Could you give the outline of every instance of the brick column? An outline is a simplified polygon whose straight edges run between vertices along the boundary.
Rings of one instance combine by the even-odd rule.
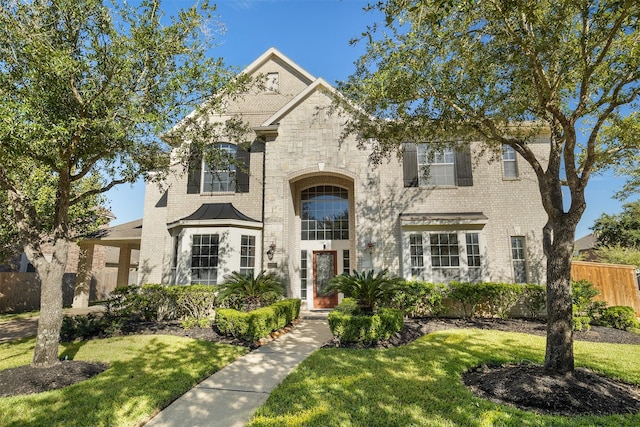
[[[89,306],[89,299],[93,265],[94,244],[79,243],[80,250],[77,275],[76,276],[76,284],[74,290],[74,297],[72,307],[77,308],[85,308]]]
[[[131,248],[128,244],[124,246],[119,248],[119,258],[117,280],[117,287],[128,286],[130,268]]]

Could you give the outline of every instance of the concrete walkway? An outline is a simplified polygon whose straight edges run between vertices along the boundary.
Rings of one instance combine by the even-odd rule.
[[[301,320],[290,332],[236,360],[200,383],[179,398],[149,421],[145,426],[154,427],[210,426],[223,427],[239,427],[245,425],[258,407],[264,403],[273,389],[301,362],[332,337],[326,318],[328,312],[301,312]],[[36,335],[38,316],[30,318],[14,320],[0,323],[0,343]],[[85,309],[63,309],[66,316],[104,312],[104,306],[93,306]]]
[[[292,331],[236,360],[200,383],[179,398],[153,418],[146,426],[151,427],[207,426],[226,427],[240,427],[245,425],[258,407],[264,403],[273,389],[302,361],[325,342],[332,337],[326,320],[315,319],[302,319]]]
[[[12,340],[25,338],[35,336],[37,332],[38,316],[28,318],[18,319],[0,323],[0,343],[8,342]],[[85,315],[89,313],[102,313],[106,309],[102,306],[99,305],[86,308],[69,308],[63,309],[63,314],[66,316]]]

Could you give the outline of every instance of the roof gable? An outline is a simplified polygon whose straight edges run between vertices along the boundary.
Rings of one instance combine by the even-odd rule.
[[[297,74],[304,80],[306,80],[305,84],[311,84],[316,78],[289,58],[273,47],[271,47],[242,71],[241,74],[254,74],[266,63],[271,60],[278,62],[290,69],[293,72]]]

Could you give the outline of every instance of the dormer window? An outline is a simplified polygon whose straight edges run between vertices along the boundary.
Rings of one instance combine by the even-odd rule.
[[[279,92],[279,73],[277,72],[269,72],[271,73],[267,73],[266,83],[265,84],[267,91],[274,92]]]

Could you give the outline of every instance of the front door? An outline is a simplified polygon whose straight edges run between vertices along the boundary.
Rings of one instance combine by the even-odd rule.
[[[337,251],[313,251],[314,291],[314,298],[313,302],[314,308],[330,308],[335,307],[338,303],[338,296],[337,292],[330,295],[324,295],[323,291],[331,279],[336,275],[337,271],[336,263],[337,255]]]

